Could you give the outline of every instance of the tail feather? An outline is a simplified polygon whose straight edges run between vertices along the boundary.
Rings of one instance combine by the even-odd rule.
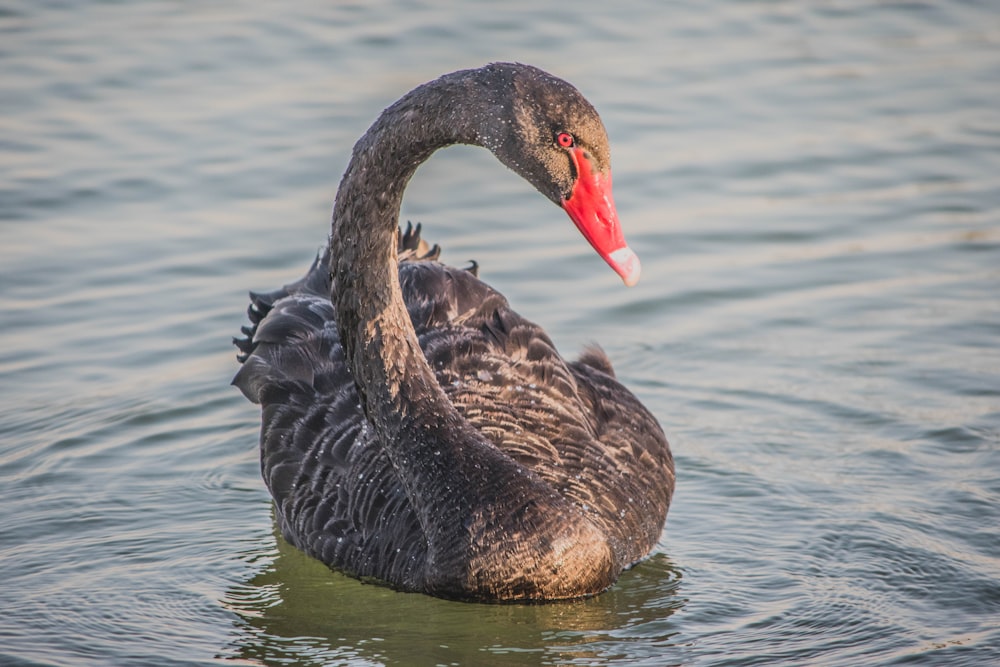
[[[269,292],[249,292],[250,303],[246,312],[251,325],[241,327],[242,337],[233,337],[233,343],[238,348],[237,359],[244,364],[253,353],[260,341],[259,333],[261,324],[279,301],[292,295],[328,298],[331,286],[328,265],[328,250],[322,247],[306,274],[299,280]],[[406,228],[398,230],[398,253],[400,262],[438,261],[441,251],[440,245],[430,245],[421,236],[421,223],[407,222]],[[469,271],[475,275],[477,266],[474,261]]]

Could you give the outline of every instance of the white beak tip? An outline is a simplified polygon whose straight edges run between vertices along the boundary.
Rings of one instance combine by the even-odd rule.
[[[609,264],[621,277],[626,286],[631,287],[635,285],[639,282],[641,271],[641,264],[637,255],[627,245],[610,253],[607,258]]]

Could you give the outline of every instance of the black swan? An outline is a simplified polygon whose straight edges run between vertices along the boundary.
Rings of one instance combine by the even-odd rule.
[[[668,444],[655,418],[615,378],[610,362],[599,348],[586,349],[577,362],[563,361],[544,330],[515,313],[503,296],[479,280],[474,269],[455,269],[437,262],[439,250],[421,241],[419,226],[400,231],[398,220],[404,189],[417,167],[437,149],[454,144],[482,145],[567,213],[594,248],[630,286],[638,279],[639,262],[623,239],[612,198],[607,134],[594,108],[573,86],[539,69],[521,64],[498,63],[446,75],[420,86],[386,109],[356,145],[337,193],[329,242],[303,279],[269,294],[252,294],[246,338],[237,340],[242,366],[232,382],[263,410],[260,443],[262,475],[273,497],[280,531],[291,544],[340,571],[402,590],[472,601],[540,601],[592,596],[611,586],[622,571],[647,556],[661,533],[674,487],[674,466]]]

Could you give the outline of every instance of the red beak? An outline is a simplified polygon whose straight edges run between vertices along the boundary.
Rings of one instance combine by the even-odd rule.
[[[577,178],[569,198],[562,202],[562,206],[579,230],[596,251],[621,277],[627,286],[634,286],[640,278],[640,263],[638,258],[625,242],[612,196],[612,179],[610,173],[593,172],[590,161],[581,148],[573,148],[570,153],[576,166]]]

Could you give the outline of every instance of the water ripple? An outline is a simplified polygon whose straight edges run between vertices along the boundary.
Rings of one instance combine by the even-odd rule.
[[[3,113],[0,118],[0,484],[1,662],[5,664],[640,664],[659,665],[884,664],[981,665],[1000,663],[998,588],[1000,331],[1000,131],[994,89],[1000,67],[998,14],[982,2],[744,3],[673,3],[667,12],[632,3],[586,3],[556,17],[548,6],[518,1],[491,8],[412,3],[211,4],[50,2],[0,8]],[[405,198],[403,216],[421,221],[452,264],[479,259],[483,275],[569,353],[594,340],[604,344],[621,377],[660,418],[677,455],[679,487],[655,555],[595,600],[538,607],[463,605],[401,594],[332,573],[276,538],[257,458],[258,414],[228,383],[236,367],[229,339],[243,323],[247,288],[268,289],[297,277],[326,236],[333,192],[354,140],[402,90],[444,72],[499,58],[534,62],[574,81],[601,110],[614,146],[616,201],[631,244],[644,260],[643,283],[625,291],[556,209],[471,147],[442,151],[415,175]]]

